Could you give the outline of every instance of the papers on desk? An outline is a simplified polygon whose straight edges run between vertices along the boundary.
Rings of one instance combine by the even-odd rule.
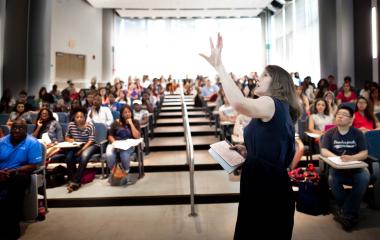
[[[320,158],[332,167],[336,169],[347,169],[360,168],[364,168],[368,167],[368,164],[362,161],[351,161],[347,162],[343,161],[342,160],[339,156],[333,157],[326,157],[320,156]]]
[[[210,149],[208,151],[211,156],[222,166],[227,173],[231,173],[232,172],[244,163],[245,160],[243,156],[241,156],[238,152],[234,150],[230,150],[231,145],[225,141],[221,141],[210,145]]]
[[[75,148],[79,147],[85,143],[83,142],[61,142],[56,145],[55,146],[55,147],[62,148]]]
[[[321,134],[306,132],[305,133],[306,135],[312,138],[320,138],[321,136]]]
[[[143,138],[138,138],[140,139],[133,139],[121,140],[117,140],[112,143],[113,147],[119,149],[123,150],[127,150],[132,147],[134,147],[138,145],[143,142]]]

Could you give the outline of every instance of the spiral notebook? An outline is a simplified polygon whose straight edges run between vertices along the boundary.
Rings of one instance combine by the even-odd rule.
[[[225,141],[221,141],[210,145],[210,149],[208,151],[211,156],[220,164],[227,173],[231,173],[243,164],[245,160],[244,157],[234,150],[230,150],[231,144]]]

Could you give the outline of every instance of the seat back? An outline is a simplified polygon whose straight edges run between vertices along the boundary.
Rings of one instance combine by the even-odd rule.
[[[112,113],[114,120],[119,119],[120,118],[120,114],[119,111],[112,111]]]
[[[94,123],[95,127],[95,140],[98,144],[102,142],[102,141],[107,139],[107,128],[106,124],[102,123]]]
[[[32,134],[35,128],[35,124],[27,124],[27,132],[28,134]]]
[[[65,138],[68,126],[68,123],[60,123],[60,124],[62,128],[63,139],[64,138]]]
[[[2,130],[4,134],[4,136],[8,135],[10,131],[7,125],[0,125],[0,127]]]
[[[376,130],[374,131],[369,131],[365,133],[366,139],[367,139],[368,149],[368,154],[371,156],[377,158],[380,162],[380,130]]]
[[[68,114],[69,113],[63,112],[56,112],[58,116],[60,124],[61,123],[68,123],[68,117],[69,119]]]
[[[0,123],[1,125],[5,125],[7,122],[9,118],[10,114],[6,113],[2,113],[1,115],[0,113]]]
[[[31,182],[29,188],[27,188],[25,194],[24,199],[23,216],[23,220],[26,221],[35,221],[38,216],[39,205],[38,196],[38,188],[43,187],[44,189],[44,202],[46,209],[47,207],[46,194],[46,190],[45,171],[44,169],[46,157],[46,147],[41,143],[40,142],[42,153],[42,159],[40,167],[41,169],[39,172],[37,169],[36,173],[31,174]]]
[[[352,102],[344,102],[346,103],[341,103],[340,107],[341,106],[345,106],[349,107],[354,111],[355,111],[356,105],[356,103]]]

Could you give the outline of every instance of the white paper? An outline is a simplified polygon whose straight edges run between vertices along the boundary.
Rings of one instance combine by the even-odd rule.
[[[138,138],[140,139],[133,139],[121,140],[117,140],[112,143],[113,147],[119,149],[123,150],[127,150],[132,147],[134,147],[138,145],[143,142],[143,138]]]
[[[50,144],[52,142],[48,134],[49,133],[43,133],[41,137],[42,142],[46,144]]]
[[[344,165],[359,164],[363,162],[355,160],[353,161],[342,161],[342,159],[338,156],[334,157],[328,157],[329,160],[338,165]]]
[[[322,135],[314,133],[306,132],[305,133],[305,134],[312,138],[320,138],[321,136]]]
[[[85,143],[82,142],[61,142],[57,144],[56,147],[61,148],[74,148],[79,147],[83,144]]]

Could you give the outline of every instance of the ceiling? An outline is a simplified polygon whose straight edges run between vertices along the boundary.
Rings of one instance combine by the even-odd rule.
[[[118,13],[120,17],[131,18],[201,18],[234,17],[257,17],[262,11],[266,7],[273,1],[271,0],[86,0],[89,4],[96,8],[106,8],[113,9]]]

